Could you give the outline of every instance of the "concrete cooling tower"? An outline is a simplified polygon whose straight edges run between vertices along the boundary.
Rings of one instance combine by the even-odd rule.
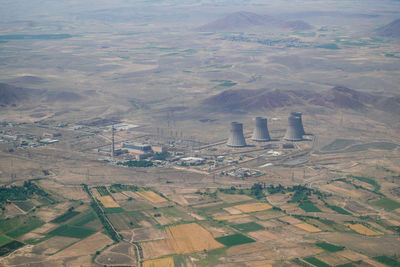
[[[232,122],[231,124],[230,135],[228,139],[227,146],[232,147],[242,147],[246,146],[245,137],[244,139],[243,130],[243,124],[238,122]]]
[[[301,125],[301,118],[296,116],[291,115],[288,119],[288,127],[286,131],[286,133],[284,137],[284,140],[291,141],[298,141],[302,140],[303,131]]]
[[[302,113],[298,112],[291,112],[292,117],[293,116],[301,118],[300,119],[300,128],[302,135],[305,135],[305,132],[303,126],[302,117]]]
[[[255,120],[255,128],[253,133],[252,140],[258,142],[265,142],[270,140],[269,132],[268,130],[267,123],[267,119],[262,117],[256,117]]]

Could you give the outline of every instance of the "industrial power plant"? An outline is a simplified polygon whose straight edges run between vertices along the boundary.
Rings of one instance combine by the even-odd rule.
[[[243,124],[238,122],[232,122],[231,125],[230,131],[230,135],[228,139],[227,146],[232,147],[244,147],[246,146],[246,142],[243,133]]]
[[[303,140],[303,135],[307,134],[305,133],[302,121],[302,113],[298,112],[291,112],[288,118],[288,125],[283,139],[287,141],[299,141]],[[252,135],[251,140],[257,142],[266,142],[271,140],[269,133],[268,127],[267,118],[261,117],[255,117],[255,127]],[[246,143],[243,132],[243,124],[238,122],[231,122],[230,134],[227,143],[227,147],[245,147]]]
[[[267,119],[262,117],[256,117],[255,120],[255,128],[253,133],[252,140],[258,142],[263,142],[270,141],[270,137],[267,124]]]

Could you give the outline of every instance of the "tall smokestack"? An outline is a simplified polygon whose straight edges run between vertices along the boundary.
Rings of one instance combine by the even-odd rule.
[[[232,147],[242,147],[246,146],[245,137],[244,139],[243,130],[243,124],[238,122],[232,122],[231,124],[230,135],[228,139],[227,146]]]
[[[299,125],[302,135],[305,135],[305,133],[302,120],[302,113],[298,112],[291,112],[291,115],[297,117],[299,117],[300,121],[299,119],[300,123],[299,121],[300,127]]]
[[[299,141],[303,139],[302,136],[302,129],[300,125],[301,125],[301,119],[298,117],[291,115],[288,119],[288,126],[284,139],[288,141]]]
[[[265,142],[270,140],[269,132],[268,130],[267,123],[267,119],[262,117],[256,117],[255,120],[255,128],[253,133],[252,140],[258,142]]]

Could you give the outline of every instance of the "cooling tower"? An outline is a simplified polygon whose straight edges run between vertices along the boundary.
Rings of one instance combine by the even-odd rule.
[[[302,135],[303,135],[302,131],[301,122],[301,118],[296,116],[291,115],[288,119],[288,127],[285,134],[284,139],[288,141],[298,141],[302,140]]]
[[[244,139],[243,130],[243,123],[233,122],[231,124],[230,135],[228,139],[227,146],[232,147],[242,147],[246,146],[245,137]]]
[[[269,132],[268,130],[267,123],[267,119],[262,117],[256,117],[255,120],[255,127],[252,138],[253,141],[261,142],[265,142],[270,140]]]
[[[292,117],[293,116],[301,118],[300,119],[300,126],[302,135],[305,135],[305,132],[303,126],[302,117],[302,113],[298,112],[291,112]]]

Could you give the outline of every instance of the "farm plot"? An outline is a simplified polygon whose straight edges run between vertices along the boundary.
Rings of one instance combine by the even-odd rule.
[[[138,191],[137,194],[138,194],[149,201],[153,203],[158,203],[167,202],[167,199],[164,198],[152,191],[148,190],[144,191]]]
[[[379,233],[368,228],[361,224],[344,224],[347,226],[358,233],[364,235],[370,236],[374,236],[381,235],[381,233]]]
[[[78,241],[80,240],[78,238],[74,238],[61,236],[54,236],[44,241],[37,245],[33,248],[32,252],[38,254],[52,254],[57,252]]]
[[[301,224],[297,224],[293,225],[308,232],[314,233],[316,232],[320,232],[321,230],[314,226],[306,223],[299,223]]]
[[[232,227],[242,232],[249,232],[256,231],[264,229],[264,227],[254,222],[249,222],[247,223],[232,225]]]
[[[124,254],[107,251],[102,253],[96,259],[97,263],[105,266],[109,265],[110,266],[134,266],[136,262],[136,260],[135,259]]]
[[[323,242],[317,242],[319,243],[315,243],[315,245],[327,251],[332,252],[336,252],[344,250],[344,247],[342,246],[337,246],[329,243]]]
[[[102,203],[102,205],[106,208],[117,208],[121,206],[109,195],[104,195],[106,196],[100,196],[96,198]]]
[[[176,252],[175,251],[170,242],[168,239],[161,239],[163,240],[158,240],[141,243],[142,248],[144,257],[146,259],[152,259],[160,257],[166,255],[174,254]]]
[[[328,253],[330,254],[322,254],[315,256],[315,258],[331,266],[336,266],[343,265],[349,263],[349,260],[336,254]]]
[[[16,238],[25,234],[43,225],[45,223],[39,219],[35,217],[28,217],[20,224],[15,228],[5,233],[9,236],[13,238]]]
[[[0,246],[2,246],[12,241],[11,239],[5,236],[1,235],[0,238]]]
[[[70,210],[67,211],[67,212],[57,217],[50,222],[53,223],[61,223],[65,222],[79,214],[81,213],[76,211]]]
[[[214,239],[210,233],[199,225],[195,223],[188,224],[184,224],[175,226],[170,226],[166,228],[166,231],[168,238],[171,242],[172,246],[177,254],[191,253],[206,250],[210,250],[222,247],[223,245],[216,241]]]
[[[113,241],[107,236],[99,232],[95,234],[77,243],[76,243],[53,256],[57,257],[55,258],[60,258],[69,257],[72,255],[76,256],[74,257],[80,256],[84,256],[93,254],[97,251],[108,245],[113,243]]]
[[[383,198],[376,201],[372,202],[372,204],[376,205],[376,206],[384,208],[385,210],[392,211],[396,209],[400,208],[400,203],[397,202],[391,199],[387,198]]]
[[[272,206],[266,203],[251,203],[249,204],[243,204],[234,206],[234,208],[246,213],[256,212],[261,211],[267,210],[272,208]]]
[[[247,195],[233,194],[226,194],[219,192],[217,197],[226,203],[244,202],[245,201],[252,200],[252,198],[251,197]]]
[[[166,257],[168,258],[163,258],[159,259],[144,261],[143,263],[143,267],[174,267],[174,261],[172,257]]]
[[[12,252],[13,251],[23,246],[24,246],[24,244],[18,241],[14,240],[2,246],[0,246],[0,256],[2,256]]]
[[[255,242],[255,240],[241,234],[234,234],[232,235],[224,236],[216,238],[217,241],[227,246],[232,246],[249,243]]]
[[[79,227],[67,225],[63,225],[53,230],[48,233],[50,235],[59,236],[63,236],[82,239],[87,237],[95,233],[97,231],[96,230],[86,227]]]
[[[228,221],[231,220],[239,218],[248,217],[248,215],[246,214],[239,214],[235,215],[227,215],[214,217],[214,219],[219,221],[228,220]]]
[[[165,239],[166,238],[166,234],[164,230],[153,228],[138,228],[140,229],[136,229],[132,230],[132,240],[136,242],[141,242],[145,241],[161,239]]]
[[[128,213],[124,212],[126,213],[118,213],[108,214],[107,216],[110,220],[111,222],[118,231],[126,230],[140,227],[139,221],[145,218],[143,214],[139,212],[133,213]]]
[[[12,202],[21,209],[26,212],[30,210],[35,206],[32,202],[33,201],[27,200],[25,201],[18,201]]]
[[[233,215],[241,214],[243,212],[235,208],[231,207],[226,207],[228,208],[224,208],[222,209],[228,212]]]

